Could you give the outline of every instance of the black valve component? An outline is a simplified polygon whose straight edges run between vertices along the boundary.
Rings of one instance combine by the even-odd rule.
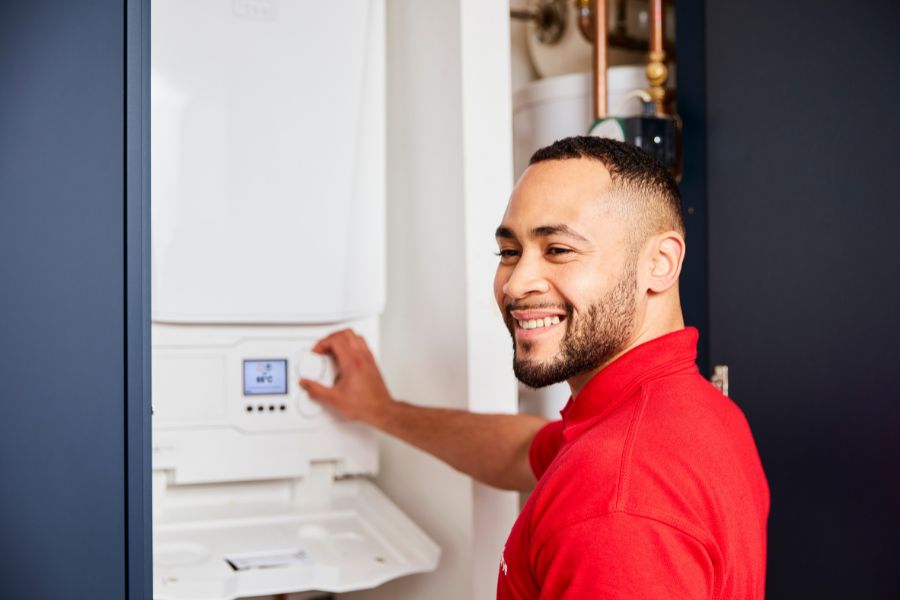
[[[681,130],[680,121],[677,116],[658,116],[650,114],[636,116],[622,117],[608,117],[597,121],[590,130],[590,135],[614,139],[635,145],[650,154],[668,168],[676,180],[680,180],[682,164],[681,159]]]
[[[680,128],[678,122],[675,118],[643,115],[624,118],[623,127],[626,141],[644,150],[653,156],[670,170],[676,176],[680,170],[679,142]]]

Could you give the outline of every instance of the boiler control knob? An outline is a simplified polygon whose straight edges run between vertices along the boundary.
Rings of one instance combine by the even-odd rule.
[[[312,380],[329,387],[333,386],[336,375],[336,366],[333,360],[330,356],[317,354],[312,352],[308,352],[300,357],[299,362],[299,374],[301,378]]]

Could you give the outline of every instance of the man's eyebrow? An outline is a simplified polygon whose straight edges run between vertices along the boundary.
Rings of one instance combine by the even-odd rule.
[[[497,228],[495,235],[496,238],[502,238],[506,239],[517,240],[516,236],[510,228],[503,226]]]
[[[552,225],[541,226],[533,228],[530,234],[534,237],[546,237],[554,235],[564,235],[583,242],[589,242],[589,240],[565,224],[556,224]]]

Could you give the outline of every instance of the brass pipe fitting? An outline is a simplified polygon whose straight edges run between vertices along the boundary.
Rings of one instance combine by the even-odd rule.
[[[650,11],[650,44],[647,67],[645,72],[650,86],[648,91],[655,105],[655,111],[658,116],[668,115],[668,92],[665,86],[668,78],[668,69],[666,63],[666,53],[664,47],[664,19],[663,0],[651,0]]]

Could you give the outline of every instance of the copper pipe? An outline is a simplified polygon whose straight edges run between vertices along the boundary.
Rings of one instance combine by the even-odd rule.
[[[607,83],[606,79],[608,67],[608,19],[607,0],[594,0],[592,10],[593,60],[594,87],[593,102],[593,115],[595,120],[606,117],[608,108],[607,91]]]
[[[651,52],[655,52],[664,51],[664,12],[662,0],[652,0],[650,19],[649,43]]]
[[[602,118],[606,117],[608,108],[606,76],[608,67],[608,23],[607,0],[576,0],[578,26],[582,34],[593,46],[592,53],[593,75],[593,117],[595,121]]]
[[[664,46],[664,17],[663,0],[651,0],[650,11],[650,21],[649,58],[646,70],[646,75],[650,85],[649,93],[655,105],[656,115],[661,116],[668,114],[667,105],[668,94],[665,86],[668,76],[668,70],[666,64],[666,54]]]
[[[624,22],[620,20],[624,14],[624,0],[617,0],[617,10],[622,11],[617,17],[617,21],[613,29],[608,35],[608,47],[626,50],[645,52],[648,48],[648,41],[636,38],[628,34]],[[588,43],[593,43],[591,0],[576,0],[577,15],[576,20],[581,35]],[[668,57],[675,57],[675,46],[663,39],[663,49]]]

